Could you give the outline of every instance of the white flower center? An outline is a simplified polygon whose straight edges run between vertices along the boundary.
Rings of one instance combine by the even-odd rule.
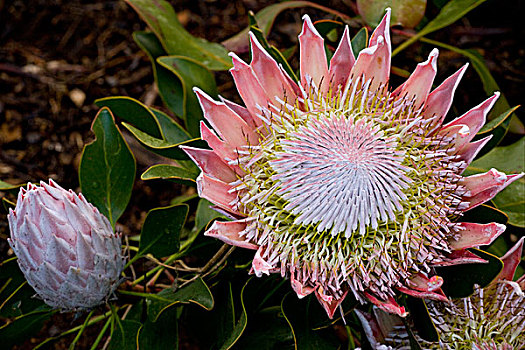
[[[276,158],[269,163],[275,172],[271,179],[279,185],[276,193],[288,202],[283,209],[295,215],[295,224],[306,225],[316,225],[316,231],[321,232],[330,229],[332,236],[344,231],[347,238],[359,227],[360,234],[365,234],[367,225],[376,230],[380,221],[395,220],[395,213],[404,210],[400,202],[406,200],[403,190],[409,187],[410,180],[405,174],[409,169],[402,164],[405,153],[399,150],[394,136],[386,136],[379,126],[360,118],[352,116],[321,115],[310,119],[306,124],[280,141],[282,151],[276,153]]]

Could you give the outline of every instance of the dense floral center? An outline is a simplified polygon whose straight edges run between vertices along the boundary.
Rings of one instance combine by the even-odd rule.
[[[394,288],[404,283],[414,272],[430,271],[429,265],[449,250],[448,239],[453,229],[450,219],[461,202],[456,196],[458,179],[456,156],[449,154],[454,138],[431,134],[431,122],[423,120],[410,101],[391,99],[387,96],[355,90],[346,99],[341,96],[331,99],[308,99],[292,105],[272,106],[272,118],[268,118],[260,144],[249,147],[238,162],[247,174],[236,185],[239,209],[250,219],[244,238],[262,247],[262,258],[271,265],[287,269],[294,265],[295,277],[305,286],[315,286],[321,278],[337,297],[342,291],[339,286],[346,280],[358,299],[367,288],[384,300],[394,295]],[[271,111],[262,109],[261,118],[267,118]]]
[[[394,212],[404,210],[400,202],[407,199],[402,190],[408,188],[409,179],[404,173],[409,170],[403,164],[404,152],[397,149],[397,143],[394,137],[388,136],[377,126],[362,118],[355,120],[354,116],[347,117],[329,117],[312,118],[296,132],[289,134],[289,138],[281,140],[282,151],[276,154],[276,159],[270,162],[275,174],[271,178],[279,184],[277,194],[287,201],[284,209],[295,215],[295,225],[305,225],[314,224],[318,233],[330,229],[332,236],[344,231],[347,238],[358,228],[362,235],[368,225],[377,230],[379,220],[386,221],[395,219]]]

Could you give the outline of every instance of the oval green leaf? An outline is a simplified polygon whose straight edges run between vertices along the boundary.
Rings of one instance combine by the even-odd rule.
[[[105,107],[99,111],[92,125],[92,129],[97,139],[84,147],[80,164],[79,179],[82,192],[88,201],[98,208],[101,213],[106,216],[114,227],[118,219],[124,211],[129,201],[135,177],[136,166],[134,157],[115,123],[114,118],[109,109]]]
[[[186,128],[191,135],[198,137],[200,133],[200,122],[203,118],[203,114],[197,98],[193,90],[194,87],[198,87],[212,97],[217,97],[216,85],[214,75],[200,62],[190,58],[178,55],[180,56],[165,56],[157,58],[157,62],[162,66],[170,71],[180,80],[183,89],[182,100],[183,114],[179,116],[185,121]],[[181,96],[178,96],[179,100]]]
[[[178,252],[180,247],[180,232],[186,220],[189,208],[187,204],[181,204],[168,207],[156,208],[149,211],[147,215],[141,231],[140,241],[138,254],[141,255],[151,254],[157,258],[161,258]]]
[[[204,39],[195,37],[185,30],[179,21],[176,13],[173,8],[167,1],[163,0],[149,1],[151,0],[125,0],[142,18],[150,27],[162,44],[167,53],[171,55],[181,55],[190,57],[201,63],[209,69],[214,70],[226,70],[232,67],[231,59],[228,55],[228,50],[220,44],[209,42]]]
[[[176,180],[188,180],[194,182],[199,173],[198,171],[194,171],[194,169],[183,168],[171,165],[165,164],[159,164],[151,167],[146,170],[141,176],[141,180],[165,179]]]
[[[214,305],[214,299],[212,294],[208,287],[201,278],[197,278],[196,280],[180,289],[176,290],[170,289],[166,289],[153,296],[156,298],[148,298],[147,305],[148,303],[148,317],[157,322],[160,316],[170,308],[176,305],[180,305],[182,303],[193,303],[198,305],[206,310],[211,310]]]
[[[115,116],[133,125],[142,131],[158,138],[164,138],[158,121],[154,114],[141,102],[132,98],[124,96],[113,96],[96,100],[95,104],[100,107],[108,107]]]
[[[151,32],[134,32],[134,39],[141,49],[145,51],[149,58],[152,64],[155,82],[159,91],[159,94],[164,103],[176,116],[183,116],[183,103],[182,105],[183,88],[181,82],[167,69],[161,66],[156,60],[159,56],[166,56],[167,54],[158,38]]]

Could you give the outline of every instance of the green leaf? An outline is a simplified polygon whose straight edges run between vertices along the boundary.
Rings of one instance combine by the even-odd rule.
[[[185,30],[178,20],[177,15],[170,4],[164,0],[158,0],[154,1],[146,0],[125,0],[142,18],[150,27],[162,44],[167,53],[171,55],[181,55],[190,57],[212,70],[225,70],[231,68],[232,64],[227,49],[219,44],[209,42],[201,38],[197,38],[193,36]]]
[[[172,143],[180,143],[192,139],[189,133],[180,125],[176,122],[169,116],[163,112],[154,108],[150,108],[156,117],[160,125],[161,130],[165,140]]]
[[[293,343],[293,336],[290,328],[282,314],[279,308],[269,308],[257,313],[252,322],[251,319],[241,337],[235,345],[237,349],[269,350],[278,349],[287,349],[289,343]]]
[[[250,26],[250,30],[255,36],[264,49],[271,55],[277,63],[282,65],[283,68],[294,81],[298,83],[298,79],[293,70],[286,59],[280,51],[274,46],[269,44],[266,39],[264,34],[260,28],[258,27],[256,23],[253,23],[256,20],[250,15],[250,22],[252,22]]]
[[[368,31],[366,27],[362,27],[358,32],[351,40],[351,42],[352,50],[356,59],[357,59],[358,55],[360,51],[367,47],[368,41]]]
[[[339,343],[333,334],[329,333],[329,329],[314,331],[312,323],[316,321],[315,317],[310,317],[313,311],[311,303],[318,303],[311,295],[303,299],[298,299],[294,293],[288,293],[283,299],[281,305],[282,312],[292,330],[295,345],[295,349],[306,350],[310,349],[314,350],[321,349],[338,349]]]
[[[53,314],[57,312],[56,310],[50,310],[48,309],[27,314],[17,318],[1,327],[0,328],[0,338],[2,341],[2,347],[5,349],[9,349],[15,345],[19,345],[24,341],[28,339],[42,329],[44,322],[48,320]]]
[[[194,303],[207,310],[211,310],[214,305],[214,300],[210,290],[201,278],[197,278],[196,280],[180,289],[175,291],[171,289],[166,289],[153,296],[157,298],[151,298],[147,300],[148,308],[148,317],[151,317],[156,323],[162,314],[174,306],[183,303]]]
[[[180,183],[187,183],[189,180],[194,182],[199,173],[192,170],[171,165],[165,164],[159,164],[151,167],[146,170],[141,176],[141,180],[166,179],[171,180]]]
[[[511,121],[511,117],[515,110],[520,106],[516,106],[507,110],[499,116],[493,119],[488,123],[479,131],[474,139],[476,141],[487,136],[492,135],[492,138],[488,142],[480,151],[477,156],[478,158],[484,155],[494,148],[502,141],[508,130]]]
[[[161,66],[156,60],[159,56],[166,56],[167,54],[158,38],[151,32],[135,32],[133,35],[135,40],[141,49],[145,51],[152,63],[154,78],[158,88],[161,97],[165,105],[175,114],[179,116],[183,116],[183,105],[182,101],[183,91],[183,86],[177,77],[169,70]]]
[[[258,26],[266,36],[269,34],[276,17],[284,10],[303,7],[312,7],[340,17],[344,19],[350,18],[346,15],[330,8],[308,1],[287,1],[267,6],[258,12],[255,16]],[[223,42],[222,44],[231,51],[238,52],[248,52],[249,44],[248,38],[249,26],[232,37]]]
[[[391,26],[399,25],[405,28],[413,28],[418,25],[425,13],[427,0],[406,0],[402,1],[384,0],[357,0],[357,4],[360,16],[361,15],[366,23],[373,27],[378,25],[385,14],[385,9],[390,7],[392,11]]]
[[[231,349],[234,345],[239,339],[243,333],[246,327],[247,323],[247,314],[245,304],[244,295],[246,287],[250,282],[251,280],[250,278],[243,287],[241,291],[240,299],[241,301],[241,311],[240,315],[235,324],[232,331],[229,336],[224,342],[220,348],[222,350],[226,350]]]
[[[5,211],[5,213],[9,213],[9,209],[13,209],[14,210],[16,206],[16,203],[13,202],[4,197],[2,199],[2,206]]]
[[[92,129],[97,139],[84,147],[82,154],[79,173],[79,179],[83,194],[89,202],[98,208],[100,212],[108,218],[113,227],[125,209],[129,201],[135,177],[136,166],[134,157],[122,136],[109,109],[104,106],[98,113],[92,125]]]
[[[129,97],[123,96],[115,96],[111,97],[108,97],[96,100],[95,104],[100,107],[108,107],[114,115],[119,118],[126,121],[137,128],[157,138],[164,138],[158,121],[153,112],[146,106],[139,101]]]
[[[172,350],[176,350],[179,349],[178,340],[178,328],[177,309],[173,308],[161,314],[156,323],[149,316],[148,318],[139,332],[138,341],[139,345],[139,349]]]
[[[25,183],[21,184],[13,185],[3,181],[0,181],[0,191],[4,191],[14,193],[18,193],[20,187],[22,187],[26,185]]]
[[[197,142],[198,144],[202,144],[199,139],[188,140],[179,142],[174,142],[162,139],[156,138],[127,123],[123,122],[122,124],[138,141],[144,145],[146,149],[163,156],[171,159],[182,160],[189,159],[185,152],[181,150],[178,146],[183,144],[187,144]]]
[[[493,222],[494,222],[506,225],[508,221],[508,216],[502,211],[498,209],[492,207],[484,204],[478,206],[473,209],[466,211],[459,221],[462,222],[474,222],[483,224],[487,224]]]
[[[392,52],[392,56],[394,56],[401,51],[423,37],[433,32],[448,26],[455,22],[464,16],[469,12],[486,1],[487,0],[451,0],[442,8],[439,14],[422,29],[418,33],[411,37],[400,45]]]
[[[518,141],[513,144],[502,147],[497,147],[482,157],[474,161],[467,169],[471,173],[485,172],[493,168],[495,168],[508,174],[515,173],[520,173],[525,171],[525,137],[521,137]],[[525,179],[521,178],[510,185],[498,194],[492,201],[496,207],[509,216],[509,224],[520,227],[525,227]]]
[[[509,224],[523,228],[525,227],[525,180],[522,178],[510,185],[498,194],[492,201],[497,208],[505,212],[509,218]]]
[[[344,24],[341,22],[333,20],[319,20],[314,22],[314,25],[316,29],[322,37],[335,44],[337,44],[339,39],[337,34],[338,30],[344,30]]]
[[[495,279],[503,268],[503,263],[500,259],[493,255],[478,249],[471,248],[470,251],[489,263],[479,263],[459,265],[444,267],[435,267],[437,274],[443,277],[444,281],[442,288],[446,295],[453,298],[463,298],[471,295],[474,291],[474,285],[476,284],[483,288]]]
[[[108,349],[111,350],[137,350],[137,336],[142,323],[130,320],[120,320],[116,318],[117,320],[115,328],[112,334]]]
[[[433,322],[429,314],[426,304],[423,299],[406,296],[406,303],[408,308],[416,330],[419,336],[426,341],[435,342],[439,341],[439,335]]]
[[[142,255],[151,254],[158,258],[161,258],[178,252],[180,247],[180,232],[186,220],[189,208],[187,204],[181,204],[168,207],[156,208],[149,211],[142,228],[138,254]]]
[[[213,209],[210,207],[214,204],[205,199],[200,199],[197,208],[195,220],[195,230],[198,232],[207,227],[208,224],[213,220],[219,218],[225,218],[224,215]]]
[[[43,307],[47,307],[43,302],[43,301],[32,297],[36,294],[32,287],[30,287],[20,269],[17,262],[17,258],[11,258],[5,260],[0,263],[0,316],[6,318],[18,317],[38,310]]]
[[[236,324],[236,310],[231,281],[223,280],[216,286],[214,286],[214,291],[215,305],[212,312],[206,313],[207,317],[206,324],[208,326],[212,325],[213,331],[208,332],[210,339],[214,339],[214,348],[216,348],[225,342],[233,331]]]
[[[199,103],[197,97],[193,91],[193,87],[198,87],[212,97],[217,97],[216,85],[214,75],[203,65],[200,62],[184,56],[165,56],[157,58],[157,61],[160,65],[169,70],[179,79],[182,86],[182,96],[178,96],[179,101],[182,97],[183,114],[179,115],[185,122],[186,128],[191,135],[198,137],[200,134],[200,122],[203,118],[203,114]]]

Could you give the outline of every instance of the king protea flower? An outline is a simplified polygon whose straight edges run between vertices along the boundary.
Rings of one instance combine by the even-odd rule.
[[[114,233],[108,219],[86,200],[82,194],[77,195],[71,190],[67,191],[50,179],[49,184],[42,182],[39,186],[28,183],[27,189],[21,188],[19,193],[15,210],[10,210],[8,217],[11,233],[9,243],[18,258],[18,264],[29,284],[48,305],[65,311],[90,309],[106,301],[119,284],[121,272],[124,266],[125,260],[121,252],[121,240],[119,235]]]
[[[485,288],[476,287],[474,294],[469,297],[452,301],[447,303],[431,301],[427,302],[428,311],[440,338],[439,342],[429,342],[421,339],[416,332],[415,336],[425,349],[434,349],[455,350],[459,349],[486,350],[511,350],[525,349],[525,275],[514,282],[513,277],[521,259],[525,237],[523,238],[501,258],[504,264],[503,269],[494,281]],[[373,316],[360,311],[356,311],[363,325],[367,336],[374,349],[410,349],[408,335],[401,319],[394,315],[388,314],[376,309]]]
[[[262,47],[253,34],[250,35],[252,60],[249,65],[232,53],[233,66],[231,73],[246,108],[225,100],[215,101],[199,89],[195,89],[206,119],[213,128],[201,122],[201,134],[212,150],[182,147],[203,171],[197,180],[199,194],[230,215],[233,221],[214,223],[205,234],[236,246],[256,250],[252,267],[257,276],[278,272],[290,278],[292,287],[300,298],[314,293],[331,318],[349,291],[361,302],[369,301],[390,312],[403,315],[406,311],[395,302],[396,291],[419,297],[447,300],[441,290],[442,278],[432,274],[432,266],[480,261],[467,248],[488,244],[505,230],[501,224],[454,223],[454,218],[488,200],[522,175],[507,175],[493,169],[484,174],[466,177],[460,176],[489,138],[471,142],[485,122],[485,117],[498,97],[499,92],[453,121],[443,124],[457,85],[467,66],[463,67],[431,92],[439,50],[433,50],[426,62],[420,63],[406,82],[393,91],[388,88],[391,54],[389,11],[372,34],[368,46],[354,58],[347,28],[328,66],[323,40],[307,15],[300,36],[300,82],[296,83]]]

